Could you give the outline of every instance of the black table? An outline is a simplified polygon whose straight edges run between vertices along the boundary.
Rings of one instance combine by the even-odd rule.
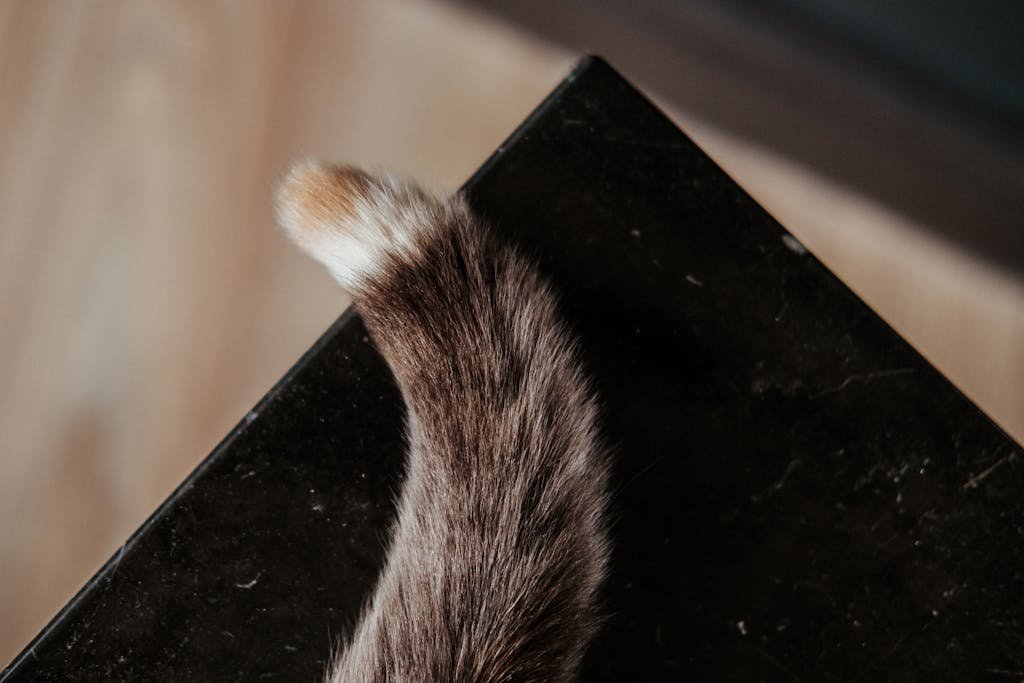
[[[1020,449],[805,250],[657,110],[600,60],[587,58],[465,185],[472,203],[508,239],[533,255],[559,291],[564,313],[580,337],[604,403],[606,435],[615,448],[613,570],[606,592],[610,621],[587,657],[584,680],[943,680],[1020,681],[1024,676],[1024,461]],[[384,536],[403,469],[402,402],[357,315],[346,312],[0,677],[5,682],[64,680],[318,681],[334,637],[351,625],[382,564]]]

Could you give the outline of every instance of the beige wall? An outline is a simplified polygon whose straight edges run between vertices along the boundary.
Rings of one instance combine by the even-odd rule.
[[[0,663],[12,658],[347,304],[319,269],[294,252],[272,226],[269,191],[288,159],[307,155],[389,166],[441,187],[457,187],[565,73],[575,59],[494,21],[447,5],[409,0],[210,2],[72,2],[0,2]],[[1024,291],[927,238],[884,209],[680,113],[694,136],[836,270],[1021,440],[1024,435]]]

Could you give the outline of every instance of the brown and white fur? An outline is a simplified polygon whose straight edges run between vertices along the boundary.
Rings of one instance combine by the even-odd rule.
[[[597,596],[608,555],[605,525],[606,465],[597,435],[597,410],[588,382],[578,363],[576,345],[559,318],[552,292],[520,254],[499,244],[458,195],[441,199],[408,182],[347,167],[305,162],[293,168],[277,195],[279,220],[293,240],[324,265],[350,293],[380,352],[390,365],[408,408],[408,465],[385,567],[359,624],[328,675],[330,683],[384,681],[439,682],[572,681],[587,644],[599,624]]]

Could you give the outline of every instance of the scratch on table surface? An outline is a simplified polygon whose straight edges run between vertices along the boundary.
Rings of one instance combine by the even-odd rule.
[[[657,457],[643,467],[620,486],[616,492],[617,494],[645,475],[660,463],[663,459],[663,457]]]
[[[905,633],[897,639],[883,659],[887,659],[895,655],[903,644],[909,640],[918,636],[922,633],[929,629],[934,622],[932,621],[928,621],[919,628],[913,629]]]
[[[1017,456],[1015,452],[1004,456],[978,474],[972,477],[963,485],[963,489],[974,489],[1000,467]]]
[[[253,587],[257,584],[259,580],[262,575],[262,571],[257,573],[257,574],[251,581],[243,583],[236,583],[235,586],[241,589],[249,589]]]
[[[800,682],[801,678],[799,677],[785,666],[777,659],[761,648],[749,641],[746,643],[763,659],[789,678],[790,680]]]
[[[793,458],[788,464],[781,476],[773,483],[759,493],[751,496],[752,501],[756,503],[769,496],[773,493],[782,489],[785,485],[790,476],[801,464],[801,458]]]
[[[881,379],[898,376],[911,374],[915,372],[916,368],[906,367],[878,371],[867,373],[854,374],[847,377],[839,384],[835,386],[821,391],[811,396],[814,399],[831,394],[840,392],[849,387],[852,383],[859,382],[868,383],[877,379]]]
[[[126,542],[121,545],[117,554],[114,560],[111,571],[111,579],[115,575],[122,560],[125,553],[127,542]]]

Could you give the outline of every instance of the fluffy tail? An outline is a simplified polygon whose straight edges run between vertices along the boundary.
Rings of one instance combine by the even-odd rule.
[[[397,379],[408,409],[409,461],[386,565],[361,621],[328,677],[332,683],[382,681],[437,682],[570,681],[599,622],[595,601],[608,555],[605,528],[606,464],[596,436],[596,404],[576,358],[575,344],[558,318],[552,293],[520,255],[498,244],[458,196],[440,199],[411,184],[349,168],[307,162],[294,167],[278,193],[279,220],[294,240],[329,269],[346,288]]]

